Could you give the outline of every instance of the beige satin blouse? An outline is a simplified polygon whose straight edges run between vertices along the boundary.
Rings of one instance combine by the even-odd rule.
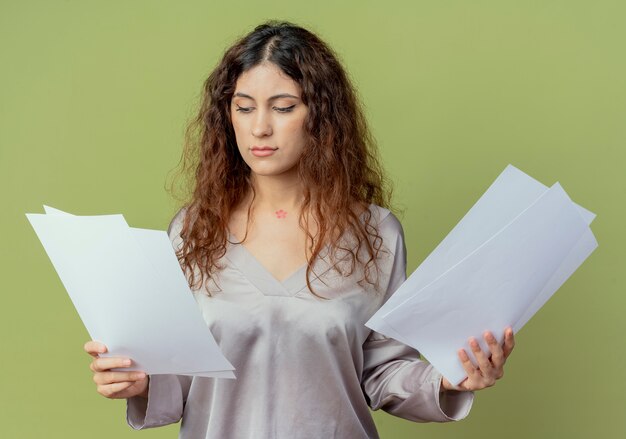
[[[137,397],[127,399],[127,422],[134,429],[149,428],[175,423],[182,419],[179,439],[216,439],[275,438],[295,439],[330,438],[379,438],[370,410],[382,409],[394,415],[417,422],[458,420],[467,416],[473,401],[473,392],[439,392],[441,374],[420,358],[416,350],[371,330],[363,325],[406,278],[406,250],[402,225],[392,212],[379,206],[370,205],[384,246],[390,252],[379,259],[378,287],[357,285],[363,273],[360,269],[346,279],[334,270],[326,255],[321,255],[315,263],[314,290],[330,300],[319,299],[307,290],[304,266],[282,282],[275,279],[242,245],[229,244],[224,260],[226,267],[215,276],[221,290],[213,283],[209,287],[212,297],[194,290],[194,296],[207,324],[224,354],[235,368],[236,380],[170,375],[151,375],[148,400]],[[168,232],[175,248],[179,247],[183,210],[171,222]]]

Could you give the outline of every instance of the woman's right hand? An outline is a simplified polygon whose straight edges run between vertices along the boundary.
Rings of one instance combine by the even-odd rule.
[[[115,399],[120,399],[129,398],[135,396],[148,397],[149,376],[143,372],[137,371],[110,371],[111,368],[129,367],[132,363],[131,359],[116,357],[104,357],[100,358],[99,355],[108,351],[104,344],[92,340],[85,343],[84,350],[93,357],[90,368],[94,373],[93,380],[96,384],[98,393],[108,398]]]

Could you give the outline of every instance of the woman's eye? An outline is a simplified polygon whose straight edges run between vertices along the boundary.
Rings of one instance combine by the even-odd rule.
[[[295,104],[288,107],[280,108],[282,107],[272,107],[275,109],[280,112],[288,112],[292,111],[295,106]]]
[[[251,108],[245,107],[241,107],[237,105],[237,107],[236,111],[239,111],[243,113],[247,113],[251,111]]]
[[[273,107],[273,109],[277,110],[277,111],[282,113],[291,112],[295,106],[295,104],[288,107]],[[240,107],[238,104],[236,110],[243,113],[247,113],[251,112],[253,108],[251,107]]]

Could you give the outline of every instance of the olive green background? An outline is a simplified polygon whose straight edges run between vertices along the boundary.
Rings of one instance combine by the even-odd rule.
[[[626,116],[626,7],[622,1],[306,1],[221,2],[205,1],[0,1],[0,93],[1,309],[0,438],[76,438],[177,437],[178,425],[136,433],[124,423],[125,402],[97,395],[82,345],[89,337],[24,213],[41,212],[43,203],[78,214],[123,213],[131,226],[165,229],[177,205],[163,187],[179,161],[184,125],[193,113],[203,81],[229,44],[267,18],[287,19],[310,28],[336,49],[358,88],[388,172],[394,181],[408,245],[409,273],[432,251],[509,162],[547,185],[559,181],[574,200],[599,215],[592,225],[600,246],[520,333],[503,381],[479,393],[468,419],[453,424],[417,424],[379,412],[374,413],[382,438],[590,438],[626,438],[625,363],[624,221]]]

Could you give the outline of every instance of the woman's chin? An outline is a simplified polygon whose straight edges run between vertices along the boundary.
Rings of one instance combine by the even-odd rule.
[[[292,175],[297,177],[297,166],[283,167],[274,165],[266,164],[270,166],[262,166],[256,165],[250,167],[253,174],[260,176],[267,177],[277,177],[279,176],[284,177]]]

